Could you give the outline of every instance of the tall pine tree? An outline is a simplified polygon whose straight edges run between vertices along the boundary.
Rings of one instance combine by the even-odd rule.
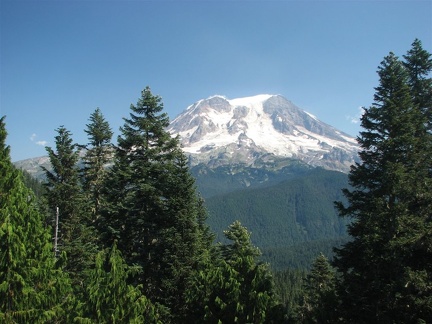
[[[249,231],[237,221],[230,225],[228,230],[224,231],[224,235],[232,242],[228,244],[219,246],[220,254],[217,258],[213,257],[208,267],[200,271],[192,286],[189,298],[198,300],[197,309],[197,315],[203,316],[194,320],[198,322],[213,323],[283,323],[284,315],[274,293],[273,282],[270,271],[266,264],[260,263],[257,259],[260,254],[260,250],[251,244]]]
[[[107,173],[106,167],[113,157],[113,147],[111,143],[111,140],[113,133],[108,123],[105,119],[100,109],[98,107],[91,115],[89,119],[90,123],[86,125],[85,131],[88,136],[89,142],[86,148],[86,152],[83,158],[84,167],[83,168],[83,185],[85,193],[89,200],[92,217],[93,223],[99,215],[99,211],[102,197],[102,188],[105,182],[105,178]]]
[[[352,241],[336,251],[335,265],[342,275],[339,291],[341,297],[344,320],[348,322],[363,323],[406,323],[427,322],[432,319],[432,260],[431,237],[432,229],[430,188],[432,184],[430,162],[432,158],[431,137],[427,129],[430,120],[413,92],[414,87],[412,78],[403,63],[391,52],[383,61],[378,71],[380,82],[375,94],[373,106],[366,110],[362,118],[362,126],[364,130],[357,139],[361,147],[360,157],[362,162],[352,167],[349,178],[353,190],[343,190],[349,204],[336,203],[341,215],[352,217],[353,221],[349,228]]]
[[[5,143],[6,135],[4,116],[0,121],[0,323],[33,323],[66,322],[72,319],[73,296],[69,279],[61,269],[56,267],[50,232],[44,227],[42,215],[38,211],[34,195],[24,184],[22,174],[10,163],[9,148]]]
[[[432,132],[432,80],[430,76],[432,71],[432,54],[423,49],[421,41],[416,39],[412,44],[412,48],[404,56],[405,61],[404,64],[408,72],[409,79],[409,83],[411,90],[411,94],[414,102],[420,108],[427,118],[429,132]]]
[[[164,304],[171,312],[172,320],[179,321],[187,312],[187,306],[183,302],[188,280],[193,274],[198,263],[201,243],[200,228],[198,221],[200,215],[199,200],[195,190],[194,180],[189,173],[186,159],[180,147],[179,140],[170,136],[166,129],[169,124],[168,114],[162,112],[163,106],[161,97],[153,95],[149,87],[143,90],[136,105],[131,105],[130,118],[126,118],[119,137],[113,166],[110,171],[106,185],[106,198],[107,204],[104,208],[102,221],[105,225],[105,241],[108,246],[116,239],[120,250],[128,264],[142,265],[143,271],[136,279],[138,283],[143,285],[145,295],[155,303]]]
[[[304,292],[302,304],[299,308],[297,319],[302,323],[338,323],[338,318],[337,311],[338,306],[338,302],[335,285],[336,283],[335,273],[326,257],[321,253],[315,260],[310,271],[306,277],[304,284]]]
[[[84,306],[84,316],[75,319],[81,323],[161,323],[158,319],[159,316],[156,308],[142,293],[139,286],[134,286],[128,283],[128,278],[135,273],[139,273],[141,269],[137,266],[128,266],[124,261],[115,243],[113,247],[106,251],[99,252],[95,257],[95,267],[90,270],[90,278],[88,286],[86,288],[86,302]]]
[[[90,213],[85,202],[83,193],[79,179],[79,171],[78,167],[79,153],[72,139],[72,134],[62,125],[56,130],[58,134],[55,138],[56,147],[54,151],[51,147],[46,147],[50,160],[52,170],[44,168],[46,176],[47,199],[53,217],[58,209],[59,219],[59,238],[58,242],[59,250],[67,253],[67,261],[66,268],[74,282],[74,289],[78,291],[83,289],[85,270],[90,266],[92,258],[96,252],[94,229],[90,225]]]

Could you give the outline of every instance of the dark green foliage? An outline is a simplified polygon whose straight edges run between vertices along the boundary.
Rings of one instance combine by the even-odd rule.
[[[283,319],[283,314],[274,294],[273,282],[269,268],[266,264],[259,263],[257,259],[260,254],[259,249],[253,246],[250,240],[250,233],[238,222],[234,222],[225,233],[226,237],[232,243],[219,246],[221,256],[212,262],[207,269],[202,270],[196,278],[190,292],[199,303],[199,308],[204,309],[203,317],[198,322],[215,323],[280,323]]]
[[[408,73],[409,78],[408,83],[410,87],[413,101],[421,110],[427,119],[429,132],[432,132],[432,91],[431,93],[432,85],[432,79],[429,77],[432,70],[432,55],[422,48],[421,40],[416,39],[413,43],[411,48],[404,57],[405,59],[404,65]]]
[[[296,315],[298,321],[302,323],[335,323],[339,321],[337,310],[338,306],[338,298],[336,292],[336,278],[335,271],[331,266],[326,257],[321,253],[315,260],[310,271],[306,277],[303,288],[304,294]]]
[[[111,142],[111,140],[113,133],[109,125],[98,107],[91,115],[85,131],[88,136],[89,142],[86,148],[86,152],[83,158],[84,165],[82,171],[83,175],[83,184],[84,190],[88,198],[92,215],[93,215],[92,220],[94,222],[99,215],[99,210],[101,203],[103,186],[105,182],[105,178],[107,173],[106,167],[113,157],[113,148]]]
[[[209,217],[208,222],[212,229],[218,234],[218,238],[222,240],[221,233],[227,222],[239,220],[252,231],[254,243],[265,250],[292,246],[302,242],[321,240],[335,239],[346,236],[346,226],[349,220],[339,218],[332,202],[343,198],[340,190],[347,186],[347,176],[343,173],[318,169],[313,169],[301,177],[285,181],[270,187],[245,190],[207,199],[206,204],[209,211]]]
[[[354,239],[337,251],[336,266],[343,276],[338,289],[342,299],[342,308],[345,321],[360,323],[406,323],[429,322],[432,318],[432,233],[431,209],[432,211],[431,176],[432,146],[431,133],[427,131],[431,121],[428,112],[430,100],[426,99],[432,91],[430,80],[426,81],[425,76],[431,72],[430,55],[428,65],[418,64],[427,68],[416,71],[416,62],[426,62],[424,52],[419,48],[420,44],[416,40],[404,65],[392,52],[383,60],[378,71],[380,82],[374,97],[374,104],[366,110],[362,118],[363,131],[358,139],[362,149],[360,153],[361,163],[352,167],[349,179],[353,190],[343,190],[349,204],[337,203],[340,214],[355,219],[349,227],[349,233]]]
[[[81,323],[159,323],[157,310],[153,304],[142,294],[140,285],[136,286],[127,283],[128,278],[141,271],[139,267],[128,266],[124,261],[115,243],[112,248],[106,252],[99,252],[96,256],[94,269],[90,270],[89,279],[89,284],[86,289],[86,302],[84,306],[84,316],[76,320]]]
[[[58,242],[59,250],[66,252],[67,258],[66,269],[74,280],[74,289],[79,290],[82,288],[84,277],[84,271],[88,266],[96,250],[94,230],[89,226],[90,220],[90,213],[85,203],[84,196],[79,180],[79,172],[77,164],[79,158],[79,154],[71,138],[71,134],[65,127],[61,126],[56,130],[58,134],[55,138],[56,147],[55,152],[51,147],[46,147],[52,167],[51,171],[44,167],[46,175],[47,200],[53,219],[57,208],[59,213],[59,238]]]
[[[334,239],[320,240],[299,243],[283,247],[274,247],[276,248],[269,247],[262,250],[261,260],[270,264],[273,271],[280,271],[288,268],[300,270],[309,270],[315,259],[317,254],[323,253],[327,258],[332,259],[334,254],[334,248],[339,247],[349,241],[349,236]]]
[[[121,129],[122,134],[118,139],[114,162],[105,185],[105,200],[107,204],[103,207],[101,223],[105,225],[105,244],[109,245],[114,240],[118,240],[118,246],[128,264],[136,264],[142,267],[143,271],[133,279],[143,286],[144,293],[155,303],[161,303],[171,311],[171,318],[164,318],[165,321],[178,320],[184,316],[189,306],[183,302],[189,279],[195,272],[199,262],[201,253],[207,248],[202,245],[210,238],[203,233],[205,214],[195,190],[194,180],[189,173],[187,160],[182,151],[177,138],[172,138],[166,129],[169,123],[167,114],[162,112],[163,107],[160,97],[152,94],[148,87],[142,91],[136,106],[131,105],[131,113]]]
[[[304,294],[303,287],[303,280],[307,274],[306,270],[301,270],[295,269],[287,268],[284,270],[273,272],[273,276],[275,293],[279,300],[282,304],[285,310],[284,311],[287,315],[287,316],[291,321],[289,322],[298,322],[297,309],[301,301]]]
[[[36,178],[31,174],[23,170],[22,170],[24,184],[35,194],[35,202],[37,205],[40,212],[44,217],[43,218],[45,226],[51,226],[53,223],[53,219],[52,214],[47,205],[46,193],[46,189],[42,181]]]
[[[302,177],[310,172],[314,168],[298,160],[294,160],[290,158],[283,158],[272,156],[266,161],[255,161],[253,166],[249,166],[242,164],[234,164],[212,168],[204,164],[199,164],[192,167],[190,171],[196,180],[197,186],[203,197],[207,199],[214,196],[219,196],[244,189],[269,187],[286,180]]]
[[[26,187],[32,190],[38,200],[42,199],[45,193],[45,189],[41,181],[40,181],[27,172],[23,170],[21,170],[23,175],[23,180]]]
[[[24,185],[22,173],[15,168],[10,161],[9,148],[5,143],[6,132],[3,116],[0,120],[0,323],[21,323],[64,322],[72,315],[69,311],[73,301],[69,279],[61,269],[56,267],[53,249],[51,242],[51,236],[48,230],[44,228],[43,219],[38,210],[33,192]]]
[[[77,164],[79,156],[72,141],[71,134],[65,127],[61,126],[55,131],[59,134],[55,137],[56,147],[54,151],[51,147],[46,147],[52,167],[52,172],[43,166],[46,176],[46,180],[45,185],[47,189],[47,199],[53,215],[58,206],[60,213],[60,218],[62,243],[72,241],[77,227],[80,222],[80,208],[83,201],[79,181],[79,176]]]

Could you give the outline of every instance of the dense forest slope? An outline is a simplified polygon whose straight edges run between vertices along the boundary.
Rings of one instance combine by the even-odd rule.
[[[216,167],[212,167],[207,164],[201,163],[191,167],[190,172],[194,177],[200,194],[206,199],[212,197],[246,189],[270,187],[285,180],[292,179],[308,174],[314,167],[296,159],[277,157],[272,155],[268,155],[255,161],[254,165],[246,165],[242,163],[229,164]]]
[[[262,250],[262,259],[270,264],[273,269],[284,269],[288,268],[307,269],[320,252],[331,258],[334,247],[347,241],[346,226],[349,220],[338,217],[333,205],[334,201],[344,200],[341,189],[348,187],[347,174],[309,166],[297,160],[281,159],[271,164],[267,163],[253,167],[247,167],[240,165],[222,166],[214,169],[202,164],[192,167],[191,172],[195,179],[198,190],[204,198],[209,214],[207,222],[215,233],[217,241],[226,241],[223,232],[234,220],[240,220],[252,233],[252,242]],[[25,171],[27,184],[38,194],[42,191],[41,184]]]
[[[235,220],[240,220],[242,224],[252,232],[252,242],[263,250],[265,259],[273,263],[275,267],[281,268],[286,265],[302,268],[303,258],[309,259],[314,257],[321,252],[327,255],[331,254],[331,247],[346,240],[346,226],[350,220],[339,217],[332,202],[344,200],[341,189],[348,187],[348,180],[347,175],[343,173],[316,168],[306,173],[267,187],[246,189],[215,196],[206,199],[206,203],[209,213],[208,223],[217,236],[217,240],[223,240],[223,230]]]
[[[342,173],[318,168],[311,170],[308,174],[289,180],[284,181],[269,187],[242,190],[208,198],[206,202],[210,215],[208,221],[212,229],[219,234],[231,223],[235,220],[240,220],[253,234],[253,242],[262,248],[292,245],[301,242],[340,237],[346,235],[346,225],[348,220],[338,217],[333,202],[337,200],[343,200],[341,189],[348,186],[347,175]]]

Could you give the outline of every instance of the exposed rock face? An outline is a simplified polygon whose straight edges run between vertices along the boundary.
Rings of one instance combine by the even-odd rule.
[[[172,121],[168,130],[174,135],[180,135],[184,151],[190,155],[192,164],[203,163],[214,166],[236,163],[252,165],[259,157],[270,154],[280,157],[295,158],[314,166],[320,166],[328,169],[348,172],[351,164],[358,160],[358,146],[354,138],[337,130],[333,127],[322,122],[312,115],[304,111],[282,96],[276,95],[259,95],[251,97],[241,98],[230,100],[221,96],[216,96],[196,102]]]
[[[311,166],[319,166],[327,169],[348,172],[351,165],[358,161],[358,146],[356,140],[352,137],[319,120],[314,116],[301,109],[285,98],[279,95],[259,95],[251,97],[241,98],[231,100],[221,96],[216,96],[200,100],[189,107],[170,123],[169,130],[172,135],[180,135],[182,145],[184,150],[190,157],[192,166],[202,163],[212,168],[228,165],[238,164],[246,166],[263,167],[262,161],[266,161],[264,165],[271,165],[273,160],[278,161],[277,166],[282,168],[284,159],[288,163],[298,160]],[[26,170],[38,178],[44,178],[41,166],[50,167],[49,157],[41,157],[15,162],[16,167]]]

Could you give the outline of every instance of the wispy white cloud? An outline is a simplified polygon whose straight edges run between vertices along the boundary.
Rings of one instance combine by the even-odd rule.
[[[30,140],[36,144],[36,145],[45,146],[48,144],[48,141],[42,140],[35,141],[36,137],[37,137],[36,133],[34,133],[30,136]]]
[[[48,143],[48,141],[47,141],[41,140],[43,141],[37,141],[36,143],[37,145],[46,146]]]
[[[358,112],[355,116],[351,116],[351,115],[346,116],[347,120],[354,124],[358,124],[359,123],[362,116],[365,111],[364,107],[358,107]]]

